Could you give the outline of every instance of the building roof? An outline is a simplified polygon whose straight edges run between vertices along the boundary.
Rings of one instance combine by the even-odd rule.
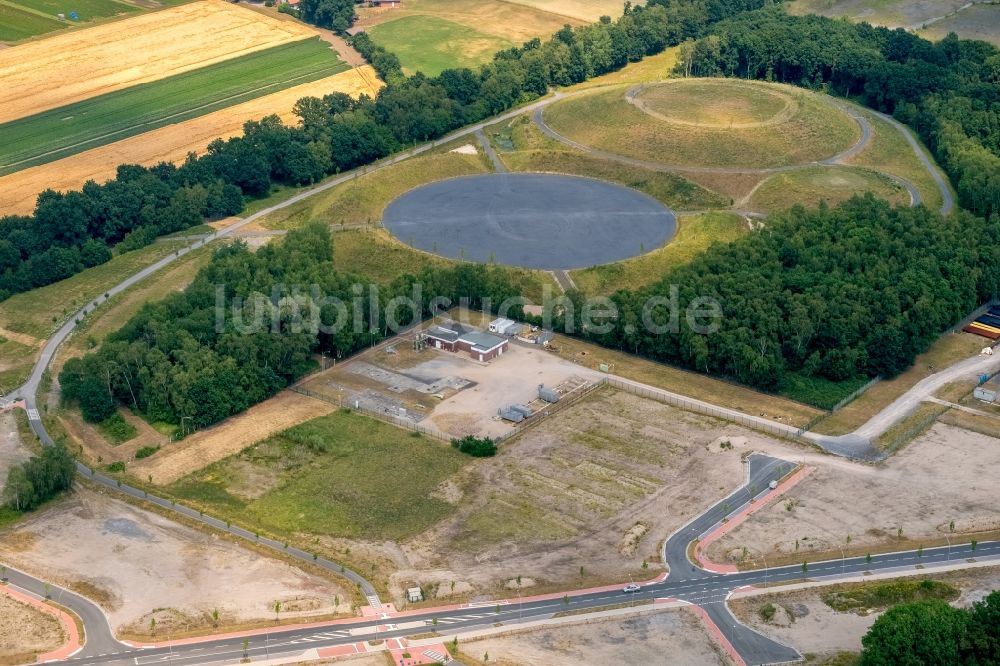
[[[460,340],[472,344],[474,350],[484,352],[488,352],[505,343],[506,339],[489,333],[475,332],[470,332],[461,336]]]
[[[454,342],[459,339],[460,335],[459,333],[453,330],[439,326],[434,326],[426,330],[426,336],[448,342]]]

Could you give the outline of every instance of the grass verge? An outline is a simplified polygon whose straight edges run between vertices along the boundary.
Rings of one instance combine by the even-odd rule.
[[[609,349],[561,335],[554,340],[559,355],[574,362],[596,370],[601,363],[609,364],[611,373],[683,395],[750,414],[755,414],[793,425],[803,425],[823,413],[819,409],[778,396],[761,393],[740,385],[663,364],[624,352]]]
[[[67,279],[50,285],[12,296],[0,304],[0,327],[42,339],[46,338],[71,314],[84,305],[103,295],[108,289],[139,270],[172,253],[184,244],[179,242],[158,242],[143,248],[117,255],[104,264],[83,271]]]

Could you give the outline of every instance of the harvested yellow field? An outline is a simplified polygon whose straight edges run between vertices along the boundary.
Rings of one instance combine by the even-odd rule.
[[[130,471],[138,477],[160,485],[170,483],[209,464],[239,452],[243,449],[272,435],[314,418],[328,414],[338,408],[334,404],[286,390],[273,397],[248,409],[242,413],[166,447],[156,455],[136,461],[129,466]]]
[[[270,17],[221,0],[202,0],[192,3],[60,35],[0,51],[0,123],[142,83],[146,83],[260,50],[315,36],[316,32],[301,22]]]
[[[366,65],[313,82],[294,87],[186,121],[164,127],[82,153],[0,177],[0,211],[4,214],[22,214],[32,212],[37,194],[48,188],[62,191],[78,188],[90,179],[100,182],[114,177],[117,165],[125,163],[151,165],[164,161],[183,162],[188,152],[202,152],[212,140],[240,135],[245,121],[277,113],[286,123],[294,120],[292,109],[298,99],[309,96],[319,96],[340,91],[356,97],[362,94],[375,95],[382,84],[371,66]]]

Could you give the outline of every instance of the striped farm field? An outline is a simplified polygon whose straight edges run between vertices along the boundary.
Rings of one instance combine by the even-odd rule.
[[[54,17],[50,18],[13,5],[0,4],[0,42],[13,42],[64,28],[64,24],[57,21]],[[0,61],[0,72],[3,72],[3,65]],[[0,92],[0,99],[4,94]]]
[[[5,214],[24,214],[33,210],[37,194],[47,188],[59,190],[77,189],[88,180],[103,181],[113,177],[118,164],[125,163],[152,165],[161,161],[181,162],[189,152],[203,152],[211,140],[241,135],[244,122],[274,113],[290,124],[295,118],[291,111],[296,101],[302,97],[323,95],[334,92],[343,92],[355,97],[364,94],[374,97],[381,85],[373,69],[366,65],[361,67],[232,106],[179,123],[170,125],[62,159],[0,177],[0,210]]]
[[[0,125],[0,174],[6,174],[91,149],[301,84],[331,76],[348,68],[325,41],[314,38],[268,49],[168,78],[103,95]]]
[[[47,38],[0,50],[0,124],[5,122],[132,86],[153,81],[287,43],[306,39],[317,34],[310,27],[289,17],[273,18],[222,0],[200,1],[81,29],[67,30]],[[65,24],[0,3],[0,41],[20,39],[45,30],[62,28]]]
[[[67,16],[74,11],[77,15],[76,21],[85,22],[95,19],[127,13],[133,13],[141,11],[139,7],[114,0],[6,0],[4,1],[32,10],[55,16],[62,13]]]

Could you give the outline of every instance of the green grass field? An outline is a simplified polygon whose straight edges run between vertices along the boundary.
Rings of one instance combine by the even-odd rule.
[[[705,117],[701,112],[685,107],[695,105],[709,108],[730,109],[733,100],[743,97],[756,98],[772,88],[766,84],[717,80],[700,86],[698,95],[681,84],[663,84],[647,89],[656,102],[655,110],[669,119],[655,117],[624,101],[625,87],[618,87],[555,103],[546,109],[545,118],[556,131],[582,144],[625,156],[669,165],[762,168],[801,164],[830,157],[852,145],[861,135],[856,123],[818,95],[788,87],[775,88],[794,99],[797,109],[787,121],[771,125],[740,129],[716,126],[724,122],[724,115],[711,120],[712,126],[690,125],[692,117]],[[671,91],[682,91],[675,112],[670,110]],[[755,102],[747,101],[746,106],[757,107]],[[674,113],[679,122],[668,121]]]
[[[398,55],[403,68],[412,72],[420,71],[430,76],[435,76],[445,69],[455,67],[473,67],[489,61],[496,52],[514,45],[505,39],[478,31],[471,27],[433,16],[412,15],[382,23],[369,29],[372,40]]]
[[[16,5],[55,16],[60,13],[68,16],[73,10],[77,13],[79,22],[86,22],[93,19],[141,11],[139,7],[114,0],[8,0]]]
[[[290,87],[329,76],[348,68],[325,43],[317,37],[268,49],[147,84],[132,87],[0,125],[0,175],[57,159],[173,123],[188,119]]]
[[[768,213],[788,208],[797,204],[813,206],[824,200],[829,206],[834,206],[857,194],[870,192],[895,204],[909,205],[910,199],[908,192],[886,176],[867,170],[848,167],[811,167],[774,175],[764,181],[750,198],[747,208],[756,212]]]
[[[13,42],[64,28],[66,26],[53,18],[48,18],[12,5],[0,3],[0,42]]]
[[[454,506],[433,494],[439,485],[471,460],[442,442],[419,436],[369,418],[343,410],[296,426],[180,480],[168,487],[168,493],[236,523],[284,534],[301,533],[371,539],[401,539],[419,533],[454,511]]]
[[[672,241],[663,247],[647,254],[621,262],[571,272],[572,279],[582,292],[589,295],[608,295],[620,289],[634,289],[660,280],[667,271],[674,267],[686,264],[714,243],[729,243],[748,232],[746,222],[736,214],[722,212],[713,212],[697,215],[680,217],[677,235]]]

